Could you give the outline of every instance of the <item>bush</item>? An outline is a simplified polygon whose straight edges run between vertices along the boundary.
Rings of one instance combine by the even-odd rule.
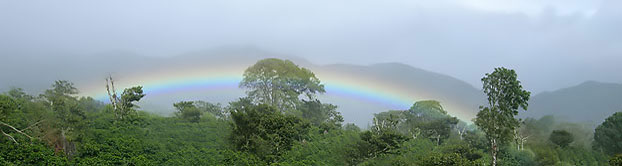
[[[622,166],[622,154],[618,154],[614,156],[609,160],[609,164],[612,166]]]

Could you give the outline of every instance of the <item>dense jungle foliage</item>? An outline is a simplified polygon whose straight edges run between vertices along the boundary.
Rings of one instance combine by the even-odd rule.
[[[121,94],[109,90],[110,100],[105,103],[89,97],[79,97],[77,90],[70,81],[55,81],[47,92],[37,95],[31,95],[18,88],[0,94],[0,131],[4,134],[0,138],[0,165],[279,165],[422,165],[426,166],[441,165],[508,165],[622,165],[622,112],[614,113],[595,129],[587,124],[568,123],[551,116],[521,119],[515,117],[521,107],[526,109],[529,92],[522,89],[514,70],[499,68],[482,79],[490,103],[482,107],[474,123],[461,121],[447,112],[438,101],[430,100],[416,101],[408,110],[388,110],[376,114],[369,125],[362,128],[353,124],[345,124],[337,106],[322,102],[314,96],[325,92],[324,87],[311,71],[296,65],[290,61],[277,59],[263,59],[247,69],[239,87],[246,89],[248,95],[225,105],[203,101],[181,101],[173,105],[177,113],[169,117],[152,114],[140,109],[135,103],[146,95],[140,86],[125,89]]]

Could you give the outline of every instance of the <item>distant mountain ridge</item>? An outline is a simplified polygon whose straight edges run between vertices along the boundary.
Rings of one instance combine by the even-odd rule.
[[[604,83],[593,81],[588,81],[578,85],[549,92],[543,92],[533,96],[530,100],[528,110],[521,113],[521,117],[533,117],[537,118],[546,115],[554,115],[560,120],[576,122],[583,122],[593,124],[600,124],[607,117],[613,114],[613,113],[622,111],[622,84],[612,83]]]

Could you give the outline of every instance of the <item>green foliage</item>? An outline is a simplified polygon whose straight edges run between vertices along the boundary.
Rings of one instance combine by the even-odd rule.
[[[67,81],[61,80],[62,81],[57,81],[52,85],[52,89],[46,90],[43,96],[49,103],[52,107],[52,111],[55,112],[56,117],[59,121],[58,126],[63,130],[70,130],[79,126],[81,122],[85,117],[84,110],[81,110],[78,102],[77,98],[72,96],[78,93],[77,89],[73,85],[73,83]]]
[[[200,119],[203,113],[194,105],[194,102],[190,101],[183,101],[173,104],[174,106],[177,110],[176,115],[181,118],[187,120],[191,122],[198,122]]]
[[[82,110],[89,111],[97,111],[101,109],[105,106],[103,102],[96,100],[91,97],[80,97],[78,101],[79,108]]]
[[[67,160],[64,156],[55,154],[53,149],[49,148],[45,143],[37,141],[30,143],[26,142],[22,142],[17,144],[10,142],[4,142],[0,143],[0,161],[0,165],[63,165],[67,165]]]
[[[47,90],[41,95],[50,106],[54,117],[47,119],[48,128],[45,134],[47,141],[58,149],[64,151],[70,158],[76,150],[75,142],[79,142],[82,134],[81,130],[83,130],[85,123],[84,119],[86,119],[85,111],[81,109],[78,99],[74,95],[78,94],[78,91],[71,82],[62,80],[60,81],[56,81],[52,86],[52,88]]]
[[[224,121],[217,120],[209,121],[190,122],[172,117],[161,117],[154,115],[142,113],[137,114],[138,119],[143,119],[144,122],[140,124],[130,123],[119,123],[111,111],[101,111],[89,113],[88,116],[92,121],[89,125],[85,137],[77,151],[79,151],[73,162],[79,165],[105,164],[108,165],[226,165],[226,156],[227,143],[226,139],[230,130],[229,124]]]
[[[298,108],[302,113],[302,118],[303,118],[309,121],[314,125],[320,127],[320,133],[327,132],[333,130],[340,129],[343,121],[343,118],[340,113],[336,111],[337,106],[330,104],[326,104],[322,103],[318,100],[314,100],[310,101],[302,101],[302,103]]]
[[[517,75],[515,71],[501,67],[502,68],[495,68],[495,71],[489,74],[482,78],[484,92],[488,97],[488,106],[484,107],[480,105],[480,110],[476,116],[475,123],[486,135],[487,139],[490,141],[493,160],[492,161],[492,166],[496,165],[496,155],[499,145],[507,142],[513,138],[513,132],[519,125],[519,121],[514,118],[518,113],[518,108],[527,109],[530,92],[523,90],[523,87],[517,79]]]
[[[392,110],[375,114],[375,118],[380,122],[387,121],[393,121],[397,122],[396,129],[398,132],[413,138],[427,138],[434,141],[439,145],[445,140],[449,138],[453,129],[459,121],[456,117],[449,116],[440,104],[440,102],[432,100],[428,100],[424,101],[416,101],[410,109],[405,111],[397,110]]]
[[[438,166],[457,165],[466,166],[475,165],[468,160],[460,156],[459,154],[455,153],[431,153],[426,157],[422,160],[421,165],[424,166]]]
[[[233,128],[230,140],[237,150],[251,153],[268,162],[273,162],[286,151],[290,149],[294,142],[301,141],[307,137],[310,124],[302,119],[291,115],[284,115],[271,106],[263,104],[256,106],[246,107],[241,110],[236,110],[231,113],[233,121]]]
[[[101,139],[97,142],[89,140],[84,142],[79,150],[79,154],[75,162],[80,165],[98,164],[111,165],[153,165],[155,158],[148,158],[145,156],[153,157],[156,152],[158,151],[157,146],[143,142],[142,141],[132,137],[108,137]]]
[[[305,95],[309,100],[313,100],[316,93],[324,93],[325,91],[324,87],[314,73],[307,69],[300,67],[288,60],[284,60],[273,58],[267,58],[259,61],[252,66],[246,69],[243,75],[243,79],[238,86],[248,89],[247,93],[250,98],[259,103],[270,105],[275,107],[284,112],[292,111],[298,103],[300,95]]]
[[[375,158],[370,159],[363,162],[359,165],[435,165],[485,165],[486,161],[486,154],[481,150],[472,147],[461,140],[451,140],[446,142],[441,145],[436,145],[436,143],[428,139],[411,139],[403,144],[401,148],[402,153],[398,154],[389,154],[381,155]]]
[[[348,124],[344,125],[343,129],[346,131],[352,131],[357,132],[357,133],[361,131],[361,129],[359,127],[352,123],[346,123]]]
[[[376,120],[374,117],[374,125],[371,130],[362,132],[360,136],[361,140],[357,144],[353,150],[349,152],[352,159],[351,163],[358,163],[371,158],[375,158],[380,155],[391,154],[399,154],[401,153],[400,149],[404,141],[406,141],[410,139],[397,131],[397,126],[398,122],[397,119],[391,118],[386,119],[382,120]]]
[[[443,140],[448,139],[453,128],[460,121],[455,117],[449,116],[438,101],[430,100],[425,101],[419,101],[415,102],[411,108],[407,111],[405,122],[408,130],[411,134],[417,136],[417,134],[420,136],[431,139],[439,145],[441,144]],[[420,131],[417,133],[413,133],[413,131]]]
[[[360,140],[358,132],[354,131],[343,131],[333,130],[326,133],[312,133],[310,137],[309,141],[299,142],[292,147],[292,150],[283,155],[277,165],[348,165],[348,158],[347,154],[349,149],[353,146],[356,141]]]
[[[570,133],[564,130],[554,130],[550,135],[549,140],[555,144],[563,148],[568,146],[568,145],[574,141],[574,136]]]
[[[197,122],[201,119],[205,117],[205,118],[209,118],[226,119],[227,115],[220,104],[213,104],[208,102],[202,101],[181,101],[172,105],[178,110],[175,113],[176,116],[182,119],[192,122]]]
[[[609,165],[614,166],[622,166],[622,154],[618,154],[610,158],[609,163],[608,161]]]
[[[593,151],[587,146],[584,145],[590,143],[586,140],[590,140],[593,130],[589,127],[583,124],[564,122],[559,122],[552,116],[545,116],[539,119],[528,118],[524,120],[524,125],[519,129],[525,136],[529,136],[525,145],[525,149],[519,152],[526,152],[533,153],[533,160],[536,161],[537,165],[606,165],[607,157],[599,151]],[[567,144],[562,142],[569,142],[570,140],[569,135],[572,135],[574,142],[562,147],[561,145],[566,145]],[[557,140],[560,145],[558,145],[552,140]],[[555,130],[559,134],[553,134]],[[559,132],[563,130],[568,132]]]
[[[619,154],[622,153],[622,112],[616,112],[608,118],[601,124],[595,129],[593,147],[594,149],[603,151],[606,154],[611,156],[615,154]]]
[[[541,146],[533,146],[531,147],[532,151],[536,154],[535,160],[540,164],[538,165],[553,165],[559,162],[560,161],[559,156],[557,153],[557,152],[554,147],[543,145],[539,145]]]
[[[124,89],[123,93],[121,95],[121,103],[123,107],[123,109],[129,109],[137,107],[137,106],[133,103],[138,101],[141,99],[146,95],[143,93],[142,86],[136,86],[130,88]]]
[[[557,153],[561,162],[566,163],[570,165],[606,165],[607,159],[606,155],[602,154],[603,153],[593,151],[589,149],[586,149],[582,147],[568,147],[566,148],[557,148]]]
[[[489,147],[488,148],[489,145],[484,133],[482,131],[478,130],[475,130],[471,131],[466,131],[466,132],[463,137],[464,142],[473,147],[479,149],[488,149]]]
[[[482,158],[485,154],[480,150],[474,148],[468,144],[465,144],[464,142],[456,140],[451,140],[454,142],[448,142],[448,143],[436,148],[436,151],[442,153],[446,154],[453,153],[457,154],[461,157],[466,159],[470,161],[474,161],[482,159]]]
[[[251,107],[255,107],[255,105],[253,103],[251,98],[249,97],[242,97],[235,101],[230,102],[228,106],[225,109],[226,111],[230,113],[235,111],[238,110],[242,110],[247,109]]]
[[[418,101],[413,104],[409,110],[411,113],[416,114],[425,114],[429,117],[432,117],[440,115],[446,115],[447,113],[443,108],[440,103],[439,101],[431,100],[426,100],[422,101]],[[424,115],[418,115],[421,116],[426,116]],[[439,113],[441,114],[436,114]]]
[[[116,111],[117,113],[117,117],[120,119],[128,121],[134,120],[132,116],[135,116],[136,111],[135,110],[138,106],[133,103],[140,101],[146,94],[143,93],[142,86],[136,86],[130,88],[124,89],[123,94],[122,92],[121,97],[118,102],[120,104]]]
[[[538,165],[534,158],[535,154],[532,152],[528,150],[518,150],[510,146],[504,146],[500,151],[498,164],[504,166],[515,166],[534,165]]]
[[[56,81],[51,88],[37,97],[30,96],[21,89],[13,89],[0,95],[0,121],[7,123],[0,126],[4,139],[0,139],[0,165],[239,165],[268,165],[283,166],[318,165],[487,165],[493,156],[498,156],[498,165],[620,165],[621,156],[608,157],[618,152],[615,145],[619,142],[621,113],[616,113],[599,126],[594,134],[594,150],[586,149],[592,130],[587,125],[555,121],[554,117],[546,116],[539,119],[527,118],[519,129],[515,116],[519,107],[525,108],[530,93],[523,90],[516,78],[514,71],[501,68],[483,78],[485,92],[489,98],[489,107],[483,107],[475,121],[479,128],[471,127],[448,114],[437,100],[416,101],[410,109],[386,111],[376,114],[372,126],[367,130],[350,123],[342,126],[343,118],[336,110],[337,106],[323,103],[312,97],[316,93],[323,93],[323,87],[313,73],[290,62],[276,59],[265,59],[248,69],[245,75],[249,96],[230,103],[225,107],[203,101],[184,101],[173,104],[178,111],[177,117],[164,117],[137,110],[136,102],[145,96],[140,86],[126,89],[119,99],[112,100],[108,105],[89,97],[76,97],[77,90],[69,81]],[[278,100],[265,100],[266,94],[253,86],[277,83],[273,89]],[[525,138],[525,148],[518,148],[507,141],[514,134]],[[307,95],[307,100],[299,100],[298,95]],[[112,102],[117,101],[119,108]]]
[[[0,121],[6,121],[6,118],[19,107],[16,101],[12,98],[8,96],[0,94]]]
[[[220,104],[221,103],[215,104],[204,101],[194,101],[194,105],[198,110],[204,114],[208,114],[215,117],[219,119],[226,119],[228,115],[227,114]]]

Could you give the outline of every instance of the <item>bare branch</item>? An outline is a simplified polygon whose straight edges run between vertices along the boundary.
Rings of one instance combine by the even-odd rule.
[[[32,139],[32,137],[26,134],[21,131],[10,125],[0,121],[0,125],[1,124],[10,128],[17,132],[26,136],[31,139]],[[5,132],[4,134],[6,134]]]
[[[40,121],[39,121],[29,126],[28,127],[21,130],[19,131],[24,132],[26,130],[31,128],[35,126],[44,121],[46,120],[42,120]]]
[[[19,144],[12,136],[6,133],[0,129],[0,130],[2,133],[4,135],[11,139],[14,143]]]

